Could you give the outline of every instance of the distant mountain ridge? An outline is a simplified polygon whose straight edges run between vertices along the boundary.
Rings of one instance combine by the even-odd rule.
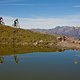
[[[80,39],[80,27],[76,27],[72,26],[73,27],[69,26],[58,26],[52,29],[32,29],[32,31],[44,33],[51,34],[58,34],[67,36],[74,37]]]

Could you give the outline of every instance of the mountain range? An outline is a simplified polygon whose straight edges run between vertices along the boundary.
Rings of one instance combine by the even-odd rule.
[[[58,34],[67,36],[72,37],[79,39],[80,39],[80,27],[68,26],[58,26],[52,29],[32,29],[32,31],[37,32],[48,34]]]

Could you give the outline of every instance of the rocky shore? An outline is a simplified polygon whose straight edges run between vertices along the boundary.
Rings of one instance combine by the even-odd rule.
[[[73,49],[80,50],[80,40],[72,38],[73,37],[65,37],[65,39],[63,38],[60,39],[62,40],[58,40],[57,45],[59,47],[67,49]]]

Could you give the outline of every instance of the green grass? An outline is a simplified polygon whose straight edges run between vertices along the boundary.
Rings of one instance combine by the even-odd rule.
[[[16,44],[17,43],[29,43],[27,44],[31,43],[42,40],[44,41],[44,43],[48,42],[52,42],[56,43],[57,40],[56,39],[57,36],[55,35],[41,34],[43,33],[33,32],[29,30],[19,29],[18,29],[8,26],[0,25],[0,44],[5,44],[3,43],[8,44],[12,44],[14,40]],[[15,32],[14,33],[14,31],[15,31]]]

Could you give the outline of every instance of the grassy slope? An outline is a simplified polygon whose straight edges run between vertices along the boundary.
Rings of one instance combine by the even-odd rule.
[[[9,26],[0,25],[0,44],[3,43],[9,44],[13,43],[13,39],[16,43],[32,43],[36,41],[43,40],[45,42],[56,42],[56,38],[57,36],[56,35],[52,35],[42,34],[37,32],[33,32],[29,30],[19,29],[14,28]]]

